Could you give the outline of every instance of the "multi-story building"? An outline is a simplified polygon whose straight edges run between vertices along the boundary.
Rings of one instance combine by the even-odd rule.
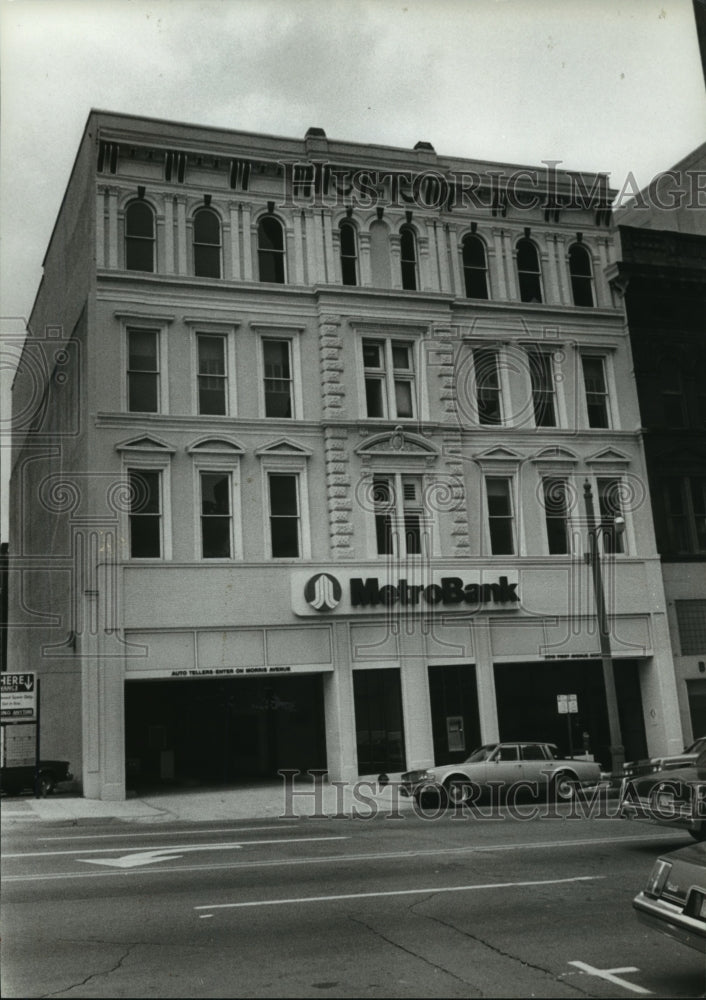
[[[621,740],[628,756],[681,749],[682,740],[663,588],[650,511],[629,340],[604,271],[615,255],[606,177],[444,157],[423,141],[410,150],[333,141],[317,128],[298,141],[93,111],[86,128],[48,250],[15,392],[10,669],[37,669],[42,676],[42,752],[70,757],[87,796],[119,799],[134,780],[235,781],[287,768],[324,769],[336,780],[460,758],[478,744],[500,738],[552,739],[565,751],[588,749],[609,767]],[[614,669],[601,666],[587,539],[593,516],[584,504],[587,483],[595,506]],[[559,715],[557,695],[576,695],[578,714]],[[608,722],[613,705],[623,734]]]
[[[706,143],[655,180],[632,204],[616,213],[620,237],[620,260],[611,268],[615,286],[623,291],[630,333],[644,439],[649,487],[662,566],[683,730],[688,741],[706,734],[706,213],[702,184],[706,173]]]

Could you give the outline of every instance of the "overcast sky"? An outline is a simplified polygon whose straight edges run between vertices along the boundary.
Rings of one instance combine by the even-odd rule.
[[[2,114],[3,316],[28,316],[41,274],[41,262],[90,107],[280,135],[302,136],[309,125],[324,127],[329,137],[410,147],[418,140],[431,140],[438,153],[531,164],[558,158],[569,168],[607,171],[618,189],[631,170],[641,185],[699,145],[706,135],[706,99],[690,0],[406,0],[133,0],[2,0]]]

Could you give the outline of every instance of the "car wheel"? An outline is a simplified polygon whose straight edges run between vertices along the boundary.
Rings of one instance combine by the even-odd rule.
[[[551,784],[552,795],[556,801],[569,802],[575,799],[578,793],[578,780],[575,774],[568,772],[561,772],[553,777]]]
[[[39,780],[39,790],[42,797],[49,795],[55,790],[56,782],[53,775],[49,773],[41,773]]]
[[[470,797],[470,788],[468,782],[458,779],[453,779],[445,784],[444,788],[446,793],[448,804],[452,806],[459,807],[466,803]]]

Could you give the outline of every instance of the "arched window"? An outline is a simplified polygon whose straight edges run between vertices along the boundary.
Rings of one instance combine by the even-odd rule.
[[[285,262],[284,233],[282,223],[272,215],[265,215],[258,221],[258,260],[260,281],[280,283],[285,283]]]
[[[217,278],[221,278],[221,232],[220,221],[216,213],[210,209],[204,207],[196,212],[193,219],[193,237],[194,275],[199,276]]]
[[[485,245],[479,237],[472,235],[467,235],[462,241],[462,255],[466,298],[488,299],[487,265]]]
[[[153,211],[147,203],[141,200],[132,202],[128,205],[125,214],[125,267],[129,270],[151,272],[155,271],[154,254],[155,232]]]
[[[417,265],[416,242],[414,231],[408,226],[403,226],[400,231],[401,270],[402,284],[402,288],[406,290],[417,290]]]
[[[516,251],[517,268],[521,302],[542,302],[541,272],[538,253],[535,245],[528,237],[518,240]]]
[[[573,299],[575,306],[586,306],[590,307],[594,305],[592,265],[590,253],[584,246],[577,243],[569,247],[569,266]]]
[[[350,222],[342,221],[339,226],[340,246],[340,253],[342,280],[344,285],[354,286],[358,285],[357,264],[357,247],[355,227]]]

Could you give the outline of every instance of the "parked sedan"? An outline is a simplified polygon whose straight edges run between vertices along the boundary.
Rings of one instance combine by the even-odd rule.
[[[695,762],[702,750],[706,749],[706,735],[685,746],[680,754],[648,758],[627,762],[623,765],[622,778],[634,778],[669,769],[684,767]]]
[[[0,774],[0,785],[5,793],[9,795],[16,795],[25,790],[34,791],[35,773],[35,765],[2,767]],[[73,777],[70,771],[68,762],[59,760],[40,760],[39,769],[39,793],[44,796],[53,792],[57,784],[64,781],[71,781]]]
[[[405,772],[401,777],[401,794],[418,799],[424,794],[433,791],[440,793],[442,801],[455,805],[477,800],[484,791],[492,787],[505,792],[523,782],[528,790],[547,791],[559,800],[570,801],[582,786],[596,785],[600,778],[600,764],[583,759],[561,759],[554,744],[534,742],[503,742],[485,745],[474,751],[464,762],[437,766],[428,769]]]
[[[690,947],[706,953],[706,844],[694,844],[658,858],[654,865],[645,889],[634,898],[633,905],[640,921]]]
[[[693,764],[679,768],[669,768],[635,779],[625,779],[622,784],[619,811],[622,818],[644,820],[658,824],[686,829],[696,840],[706,840],[706,749],[703,749]]]

